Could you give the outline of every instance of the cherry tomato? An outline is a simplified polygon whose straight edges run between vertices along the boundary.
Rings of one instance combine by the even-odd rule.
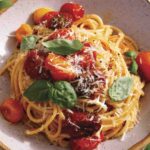
[[[65,4],[61,6],[60,11],[61,12],[63,12],[71,14],[73,16],[74,20],[77,20],[83,17],[84,13],[84,9],[83,6],[80,5],[75,3],[65,3]]]
[[[47,13],[42,17],[40,22],[44,24],[45,24],[46,27],[50,27],[51,26],[51,22],[54,17],[58,15],[58,12],[54,11],[51,11]]]
[[[67,29],[65,28],[63,29],[59,29],[55,31],[49,36],[49,40],[52,40],[60,38],[71,40],[74,40],[75,38],[75,37],[71,29]]]
[[[51,11],[51,9],[46,7],[42,7],[44,8],[39,8],[34,11],[33,16],[33,21],[36,23],[34,24],[39,24],[41,20],[42,17],[47,13]]]
[[[32,28],[29,24],[23,24],[17,29],[16,34],[16,38],[19,43],[21,43],[22,40],[24,36],[31,35],[33,33],[33,29]]]
[[[6,100],[5,100],[0,107],[1,112],[4,118],[8,121],[12,123],[16,123],[22,120],[24,115],[24,112],[23,107],[19,101],[11,98]]]
[[[144,80],[148,82],[150,81],[150,52],[146,51],[148,52],[140,52],[137,57],[136,59],[137,65],[138,63],[139,73]]]
[[[76,75],[75,74],[72,70],[71,68],[72,68],[71,64],[67,62],[66,58],[62,56],[51,53],[49,53],[49,54],[45,61],[45,67],[49,70],[50,70],[51,75],[53,79],[54,80],[58,81],[59,80],[65,80],[69,81],[74,79]]]
[[[86,69],[87,67],[92,68],[96,60],[97,54],[97,52],[95,51],[89,50],[87,52],[87,48],[88,49],[93,46],[92,45],[92,44],[88,42],[83,44],[85,45],[84,46],[82,50],[78,52],[78,57],[82,58],[80,62],[79,63],[82,68]]]
[[[76,139],[71,140],[71,149],[74,150],[94,150],[102,140],[102,139],[95,136],[91,136],[93,137],[87,137]]]
[[[49,28],[54,29],[56,29],[67,28],[71,26],[73,22],[73,18],[72,15],[71,15],[67,13],[61,13],[60,11],[60,13],[52,18],[50,24]]]
[[[82,112],[74,112],[69,114],[65,112],[66,120],[63,121],[63,123],[62,132],[65,133],[69,134],[73,139],[76,138],[81,138],[86,136],[90,136],[94,133],[99,130],[100,126],[100,125],[97,121],[96,117],[87,114]]]
[[[48,79],[50,78],[50,74],[48,70],[45,69],[44,64],[45,58],[47,57],[47,53],[46,53],[42,51],[41,51],[31,50],[33,51],[29,51],[27,55],[27,57],[24,64],[24,68],[27,74],[33,79]]]

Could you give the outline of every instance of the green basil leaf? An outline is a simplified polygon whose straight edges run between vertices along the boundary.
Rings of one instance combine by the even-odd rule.
[[[150,150],[150,144],[149,144],[143,149],[146,150]]]
[[[34,82],[33,81],[33,85],[32,83],[28,89],[27,88],[23,95],[29,99],[29,100],[34,101],[41,102],[48,101],[50,99],[49,94],[51,88],[53,88],[53,86],[49,81],[43,80],[38,80]]]
[[[47,48],[49,48],[47,49],[57,54],[64,55],[68,55],[76,52],[82,49],[83,48],[83,44],[78,40],[72,40],[74,41],[63,39],[54,39],[56,40],[47,41],[42,43],[43,46]]]
[[[133,84],[133,79],[130,77],[120,77],[115,81],[114,81],[113,85],[109,88],[108,92],[111,99],[111,100],[116,101],[121,101],[127,98],[130,94]]]
[[[129,71],[133,74],[137,74],[138,69],[138,65],[134,59],[131,65],[130,64]]]
[[[34,35],[28,35],[30,36],[25,36],[22,40],[20,48],[22,50],[30,50],[35,48],[37,40],[38,40],[38,37]]]
[[[50,92],[50,96],[53,102],[56,103],[62,107],[69,108],[73,107],[75,104],[77,100],[77,96],[75,91],[71,84],[69,82],[65,81],[59,81],[54,83],[54,87]]]
[[[137,55],[136,52],[131,50],[132,51],[127,51],[125,54],[125,56],[130,58],[135,59]]]
[[[61,106],[61,107],[70,108],[74,106],[77,100],[77,96],[74,89],[70,83],[66,81],[59,81],[53,84],[48,81],[44,80],[40,80],[33,82],[28,89],[27,88],[23,95],[29,99],[29,100],[39,102],[44,102],[50,100],[51,100],[55,103]]]
[[[0,0],[0,9],[4,9],[9,7],[13,4],[11,0]]]

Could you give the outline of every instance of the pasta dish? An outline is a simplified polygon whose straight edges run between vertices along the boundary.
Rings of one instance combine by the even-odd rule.
[[[134,41],[118,28],[114,26],[104,24],[102,19],[97,14],[84,14],[84,9],[81,5],[73,3],[64,3],[61,7],[59,12],[55,11],[50,8],[38,8],[33,14],[34,25],[23,24],[16,30],[17,47],[9,58],[4,66],[0,71],[0,76],[7,72],[10,74],[11,94],[9,99],[4,101],[1,107],[1,112],[5,119],[13,123],[23,121],[27,128],[25,132],[28,135],[32,135],[44,133],[51,143],[63,147],[69,147],[73,150],[91,150],[96,148],[100,142],[125,135],[129,130],[133,128],[138,121],[137,116],[139,111],[140,97],[144,95],[143,88],[146,81],[150,80],[141,66],[144,54],[150,52],[138,52],[138,47]]]

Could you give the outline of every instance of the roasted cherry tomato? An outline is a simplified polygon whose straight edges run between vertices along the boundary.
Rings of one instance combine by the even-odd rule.
[[[62,6],[60,9],[60,12],[63,12],[71,14],[73,16],[74,20],[77,20],[83,17],[84,13],[84,9],[83,6],[80,5],[75,3],[66,3],[63,5]]]
[[[100,126],[101,125],[97,122],[97,118],[91,115],[89,115],[83,112],[78,112],[74,111],[73,113],[69,113],[65,112],[66,119],[63,121],[62,132],[65,133],[69,134],[73,139],[85,137],[90,136],[94,133],[99,130]]]
[[[137,57],[136,59],[137,65],[138,63],[139,73],[144,80],[148,82],[150,81],[150,52],[146,51],[148,52],[140,52]]]
[[[49,53],[49,54],[45,61],[45,67],[49,70],[50,70],[51,75],[53,79],[54,80],[58,81],[59,80],[65,80],[69,81],[74,79],[76,75],[72,70],[72,65],[69,63],[67,61],[65,57],[51,53]]]
[[[44,62],[47,56],[47,53],[46,53],[42,51],[32,50],[33,51],[29,51],[27,55],[27,57],[24,64],[24,68],[27,74],[33,79],[48,79],[50,78],[50,74],[48,70],[46,70],[44,66]]]
[[[19,101],[11,98],[6,100],[5,100],[0,107],[1,112],[4,118],[8,121],[12,123],[16,123],[22,120],[24,115],[24,112],[23,107]]]
[[[71,15],[67,13],[61,13],[60,11],[60,13],[52,18],[50,24],[49,28],[54,29],[56,29],[67,28],[71,26],[73,22],[73,18],[72,15]]]
[[[74,150],[94,150],[102,140],[101,137],[99,138],[95,136],[91,136],[93,137],[85,137],[77,139],[75,139],[71,140],[71,144],[69,145],[71,145],[71,149]]]
[[[82,50],[77,53],[78,55],[79,58],[80,56],[80,60],[79,64],[82,68],[86,69],[87,68],[92,68],[96,60],[97,54],[97,52],[96,51],[92,51],[92,44],[88,42],[83,44],[85,45],[84,46]]]
[[[62,29],[59,29],[55,31],[51,34],[50,33],[49,40],[52,40],[60,38],[64,39],[73,40],[75,39],[75,37],[71,29],[67,29],[66,28]]]
[[[45,24],[45,26],[49,28],[51,26],[51,22],[53,18],[59,14],[59,13],[55,11],[51,11],[47,13],[41,18],[40,24],[41,23]]]

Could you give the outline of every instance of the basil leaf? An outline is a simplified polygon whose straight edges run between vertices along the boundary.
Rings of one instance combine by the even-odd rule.
[[[149,144],[143,149],[146,150],[150,150],[150,144]]]
[[[134,59],[131,65],[130,64],[129,71],[133,74],[137,74],[138,69],[138,65]]]
[[[74,106],[77,100],[77,96],[74,89],[69,82],[65,81],[59,81],[53,84],[48,81],[44,80],[40,80],[36,81],[25,91],[23,95],[29,99],[29,100],[39,102],[44,102],[50,100],[51,100],[55,103],[61,106],[61,107],[70,108]]]
[[[47,41],[42,43],[42,45],[46,47],[49,50],[57,54],[64,55],[68,55],[76,52],[82,49],[83,48],[83,44],[78,40],[72,40],[74,41],[63,39],[54,39],[56,40]]]
[[[28,35],[30,36],[25,36],[22,40],[20,48],[22,50],[30,50],[35,48],[37,40],[38,40],[38,37],[34,35]]]
[[[74,106],[77,100],[77,96],[74,89],[70,83],[66,81],[59,81],[54,84],[54,88],[50,91],[50,96],[53,102],[59,104],[61,107],[70,108]]]
[[[0,9],[8,8],[9,7],[13,4],[11,0],[0,0]]]
[[[129,95],[131,91],[133,84],[133,79],[130,77],[121,77],[119,78],[115,81],[114,81],[113,85],[109,88],[108,92],[111,99],[111,100],[116,101],[121,101],[127,98]]]
[[[125,56],[130,58],[135,59],[137,55],[136,52],[131,50],[132,51],[127,51],[125,54]]]
[[[29,99],[29,100],[34,101],[40,102],[44,101],[48,101],[50,99],[49,94],[50,90],[53,86],[49,81],[43,80],[38,80],[34,82],[32,83],[34,84],[30,85],[30,86],[24,93],[23,95]]]

